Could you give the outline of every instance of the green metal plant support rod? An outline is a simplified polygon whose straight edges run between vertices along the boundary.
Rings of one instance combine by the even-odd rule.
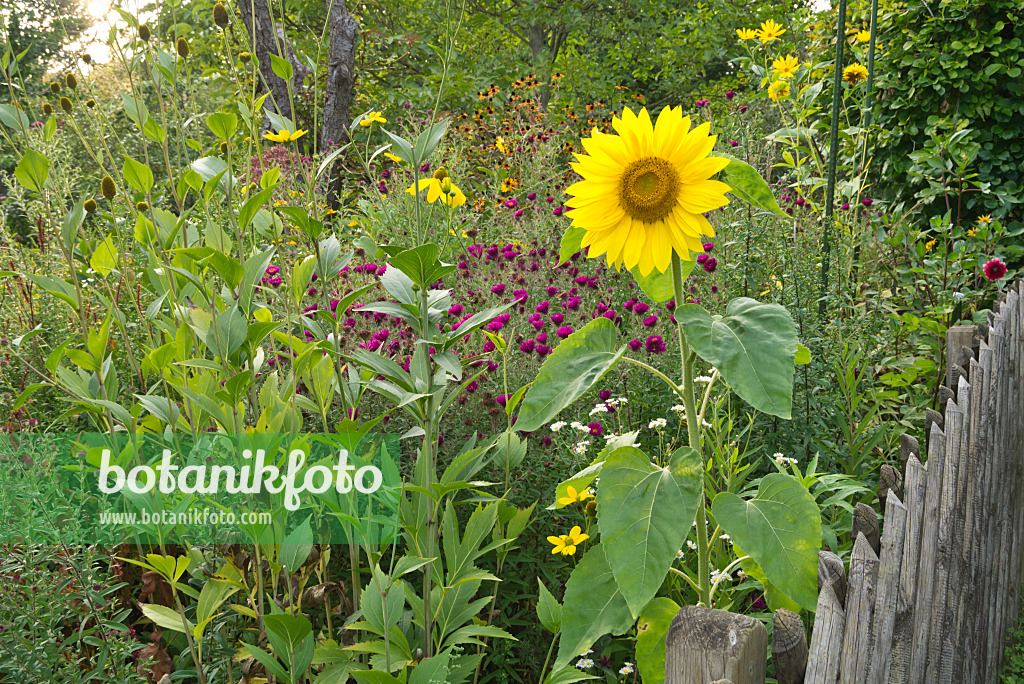
[[[864,107],[865,112],[862,121],[862,128],[866,128],[870,125],[872,117],[872,108],[874,65],[874,61],[876,46],[878,0],[872,0],[871,16],[870,23],[870,39],[868,49],[868,58],[867,69],[868,69]]]
[[[821,288],[819,302],[819,315],[825,317],[830,254],[830,233],[834,210],[834,200],[837,158],[839,113],[841,97],[843,56],[845,39],[846,0],[839,0],[837,18],[836,52],[834,74],[833,100],[832,105],[828,173],[825,212],[825,222],[823,230],[821,277]]]

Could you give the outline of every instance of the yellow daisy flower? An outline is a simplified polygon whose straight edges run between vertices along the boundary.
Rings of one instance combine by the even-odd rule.
[[[753,29],[737,29],[736,32],[740,40],[750,40],[756,38],[758,34],[757,30]]]
[[[576,547],[589,538],[589,535],[583,534],[580,526],[574,526],[568,535],[548,536],[547,540],[553,544],[552,555],[562,554],[563,555],[574,555],[576,551]]]
[[[585,230],[580,246],[589,247],[588,257],[595,258],[605,254],[609,264],[630,269],[638,265],[641,274],[647,276],[653,271],[665,272],[669,268],[673,251],[683,260],[690,260],[690,252],[703,252],[703,237],[714,237],[714,230],[702,213],[727,205],[729,185],[710,179],[728,165],[728,159],[710,156],[717,137],[710,134],[710,123],[706,122],[691,130],[689,117],[683,118],[681,108],[665,107],[654,124],[645,108],[636,114],[626,107],[621,118],[614,116],[612,125],[617,134],[605,134],[594,129],[592,137],[581,140],[587,154],[576,153],[577,161],[571,165],[583,179],[565,190],[572,197],[566,202],[573,225]]]
[[[788,82],[779,80],[781,81],[776,81],[769,86],[768,90],[768,94],[771,99],[776,102],[789,96],[790,92],[790,87]]]
[[[937,239],[933,239],[929,241],[928,241],[925,246],[926,247],[926,251],[930,252],[937,242]]]
[[[773,60],[773,64],[778,79],[786,80],[792,78],[800,65],[798,58],[792,55],[787,55],[786,57]]]
[[[861,30],[855,33],[855,38],[858,43],[866,43],[870,41],[871,34],[869,30]]]
[[[867,80],[868,72],[866,67],[858,63],[854,63],[844,69],[842,76],[843,80],[850,84],[851,86],[855,86],[857,83]]]
[[[383,117],[381,111],[371,111],[360,121],[360,125],[364,127],[369,127],[375,122],[384,124],[387,123],[387,119]]]
[[[585,501],[588,498],[593,498],[593,496],[585,489],[579,492],[571,485],[566,488],[567,495],[563,497],[559,497],[557,500],[558,503],[564,505],[570,505],[574,503]]]
[[[502,136],[497,136],[495,143],[495,148],[499,150],[503,155],[509,153],[506,147],[505,142]]]
[[[274,142],[288,142],[296,140],[306,134],[307,130],[298,130],[291,132],[287,129],[283,129],[276,133],[265,133],[263,137]]]
[[[769,20],[762,23],[760,29],[756,32],[756,36],[760,39],[762,43],[766,43],[778,38],[787,31],[781,27],[782,26],[773,20]]]
[[[452,183],[445,169],[441,168],[434,172],[433,176],[419,181],[418,186],[411,186],[405,191],[409,194],[415,195],[417,191],[428,190],[427,201],[431,203],[441,199],[444,203],[456,208],[466,202],[466,197],[462,191]]]
[[[405,160],[398,156],[388,152],[383,152],[384,156],[394,162],[401,163]]]
[[[992,221],[991,215],[984,215],[977,218],[977,222],[979,226],[986,226],[993,222]]]

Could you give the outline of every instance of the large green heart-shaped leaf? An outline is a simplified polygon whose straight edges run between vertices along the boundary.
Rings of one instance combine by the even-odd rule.
[[[601,316],[566,338],[545,361],[523,402],[517,418],[516,429],[520,431],[535,431],[557,416],[559,412],[577,399],[604,376],[623,355],[626,345],[617,348],[616,331],[613,322]]]
[[[786,419],[791,418],[793,381],[798,340],[796,327],[788,311],[780,305],[761,303],[749,298],[736,298],[728,304],[725,316],[713,316],[695,303],[676,308],[675,317],[684,330],[690,345],[701,358],[716,367],[735,393],[759,411]]]
[[[618,586],[606,559],[602,544],[597,544],[587,552],[573,571],[566,584],[558,656],[551,670],[558,670],[591,646],[604,634],[622,634],[632,626],[633,618],[626,602],[619,591]]]
[[[771,212],[781,216],[785,216],[766,181],[752,166],[730,155],[722,153],[718,155],[729,159],[730,163],[724,170],[724,180],[730,187],[733,194],[754,206]]]
[[[644,684],[660,684],[664,682],[665,674],[665,654],[667,633],[673,619],[681,607],[670,599],[665,597],[659,597],[650,602],[639,617],[637,623],[636,657],[638,670]]]
[[[732,493],[724,492],[715,497],[712,508],[715,520],[732,539],[737,546],[745,550],[760,567],[770,584],[808,610],[814,611],[817,601],[817,573],[818,551],[821,545],[821,525],[819,509],[814,499],[804,486],[790,476],[779,473],[764,476],[754,499],[747,501]]]
[[[703,488],[703,471],[700,454],[687,447],[678,449],[672,456],[669,467],[665,468],[653,464],[648,456],[635,447],[623,447],[612,453],[603,466],[597,499],[598,518],[605,555],[620,590],[633,616],[637,617],[658,591],[685,540],[695,516]]]

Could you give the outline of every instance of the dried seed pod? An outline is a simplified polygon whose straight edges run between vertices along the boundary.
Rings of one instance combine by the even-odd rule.
[[[60,104],[61,108],[64,112],[69,113],[72,111],[73,107],[72,103],[70,99],[66,97],[60,97]]]
[[[61,87],[58,82],[54,81],[49,86],[50,91],[55,94],[61,92]]]
[[[94,108],[96,104],[95,100],[90,98],[85,103],[86,107],[91,108],[89,109]]]
[[[215,24],[222,29],[227,27],[230,22],[230,18],[226,9],[221,2],[217,2],[213,9],[213,16]]]
[[[111,199],[116,195],[116,186],[112,178],[108,174],[102,178],[101,185],[101,193],[104,198]]]
[[[241,62],[246,63],[250,62],[252,58],[252,54],[246,51],[239,53],[238,58]]]
[[[176,44],[176,51],[179,56],[184,59],[188,57],[190,53],[190,49],[187,40],[183,37],[178,37]]]
[[[228,146],[226,142],[221,142],[220,145],[220,150],[222,154],[227,154],[228,150]]]
[[[44,103],[42,109],[44,115],[48,116],[52,114],[53,112],[53,106],[48,103]]]
[[[144,201],[139,201],[141,202],[136,203],[136,209],[140,212],[144,212],[148,211],[149,207],[148,203]]]
[[[70,73],[65,76],[65,83],[68,88],[73,90],[76,89],[78,84],[76,76]]]
[[[139,26],[138,30],[138,34],[139,38],[145,42],[149,41],[152,35],[148,24],[144,23]]]
[[[86,64],[91,64],[92,60],[91,55],[87,53],[82,56],[82,61]]]
[[[97,204],[95,200],[90,198],[84,202],[83,207],[86,212],[91,214],[95,212],[97,208]]]

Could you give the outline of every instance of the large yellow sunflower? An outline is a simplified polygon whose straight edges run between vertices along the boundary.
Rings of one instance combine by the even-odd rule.
[[[842,79],[852,86],[854,86],[858,83],[867,79],[868,71],[866,67],[858,63],[854,63],[844,69],[842,73]]]
[[[781,27],[783,26],[773,20],[769,20],[762,23],[760,28],[757,32],[757,36],[763,44],[776,39],[787,31]]]
[[[710,156],[717,138],[709,134],[711,123],[704,123],[691,130],[689,117],[683,118],[681,108],[665,107],[654,125],[645,107],[637,114],[625,107],[621,118],[613,116],[613,127],[618,134],[602,134],[595,128],[591,137],[581,140],[587,154],[576,154],[578,161],[571,165],[583,179],[565,190],[573,197],[566,202],[573,225],[585,230],[580,246],[589,248],[590,258],[606,254],[609,264],[630,269],[637,265],[645,277],[655,270],[663,273],[669,268],[673,251],[683,260],[690,260],[690,252],[703,252],[702,236],[713,237],[715,233],[703,213],[729,204],[724,194],[731,189],[725,183],[710,179],[729,164],[727,159]]]

